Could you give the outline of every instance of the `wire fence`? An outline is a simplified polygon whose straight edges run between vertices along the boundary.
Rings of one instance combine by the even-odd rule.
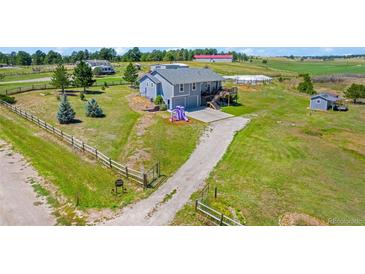
[[[36,90],[44,90],[53,89],[57,88],[48,83],[45,84],[37,84],[26,86],[22,86],[10,88],[4,90],[5,95],[12,95],[26,92]],[[130,84],[122,80],[118,80],[120,81],[99,81],[94,83],[92,87],[112,86],[121,85],[125,85]],[[67,88],[80,88],[80,86],[70,86]]]
[[[71,146],[79,151],[81,151],[93,156],[101,163],[108,168],[116,170],[119,174],[123,176],[136,182],[145,188],[149,187],[153,182],[159,178],[160,174],[160,165],[161,164],[157,163],[147,172],[135,170],[113,160],[109,157],[101,152],[97,149],[87,144],[81,140],[73,136],[68,134],[61,130],[49,124],[28,112],[25,111],[18,107],[12,105],[4,101],[0,100],[0,104],[11,110],[13,112],[44,129],[50,133],[60,138]]]

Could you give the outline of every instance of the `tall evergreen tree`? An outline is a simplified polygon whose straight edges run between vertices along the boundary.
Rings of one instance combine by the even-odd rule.
[[[348,98],[353,99],[353,102],[356,103],[357,99],[361,98],[365,98],[365,86],[360,84],[352,84],[344,93],[345,97]]]
[[[76,86],[80,86],[84,88],[84,93],[86,90],[86,89],[94,84],[95,80],[93,80],[93,75],[92,68],[87,64],[83,61],[81,61],[76,67],[74,70],[74,82]]]
[[[61,96],[61,101],[59,107],[59,109],[57,113],[57,117],[58,121],[62,124],[66,124],[71,123],[74,119],[76,113],[75,113],[67,99],[67,97],[65,94]]]
[[[61,88],[62,92],[63,93],[64,93],[64,89],[70,85],[70,79],[66,69],[65,68],[62,64],[59,64],[56,69],[51,79],[51,83],[54,87],[59,88]]]
[[[125,70],[123,79],[127,82],[131,83],[132,86],[136,81],[138,77],[138,71],[136,67],[131,63],[129,63]]]
[[[87,102],[86,105],[86,116],[91,117],[102,117],[104,116],[103,111],[98,104],[96,100],[92,98],[92,99]]]

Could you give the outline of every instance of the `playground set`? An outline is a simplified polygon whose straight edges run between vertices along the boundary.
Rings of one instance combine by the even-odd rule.
[[[189,120],[185,113],[185,110],[183,106],[176,106],[176,108],[171,111],[171,116],[170,120],[171,122],[180,121],[184,121],[188,122]]]

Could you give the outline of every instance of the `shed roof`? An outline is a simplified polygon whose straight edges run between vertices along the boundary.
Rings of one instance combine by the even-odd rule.
[[[233,55],[227,54],[223,54],[219,55],[194,55],[194,58],[197,59],[232,59],[233,57]]]
[[[197,68],[181,68],[179,69],[157,69],[151,74],[154,75],[157,73],[168,81],[173,84],[181,84],[199,82],[218,81],[222,81],[226,80],[223,77],[209,69],[203,68],[205,69]]]
[[[328,93],[321,93],[316,95],[311,96],[311,100],[321,97],[323,99],[327,101],[335,102],[341,99],[336,95]]]

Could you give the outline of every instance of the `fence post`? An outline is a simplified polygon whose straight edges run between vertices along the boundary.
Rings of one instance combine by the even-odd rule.
[[[53,134],[55,134],[55,129],[53,125],[52,128]]]
[[[113,159],[109,158],[109,163],[111,169],[112,167],[112,160]]]
[[[157,164],[157,176],[160,177],[160,161],[158,161]]]
[[[127,180],[129,178],[128,169],[127,165],[125,168],[125,169]]]
[[[199,209],[198,208],[198,200],[196,200],[195,203],[195,210]]]
[[[84,142],[82,140],[82,150],[85,151]]]
[[[74,140],[73,136],[71,136],[72,146],[74,146]]]
[[[147,188],[148,184],[147,178],[147,174],[145,173],[143,173],[143,182],[144,188]]]
[[[217,198],[217,187],[215,187],[214,197]]]
[[[98,157],[98,151],[99,150],[95,149],[95,155],[97,159]]]
[[[220,226],[224,225],[223,224],[223,221],[224,215],[222,212],[220,220]]]

